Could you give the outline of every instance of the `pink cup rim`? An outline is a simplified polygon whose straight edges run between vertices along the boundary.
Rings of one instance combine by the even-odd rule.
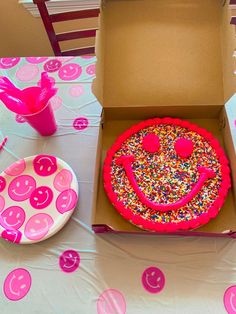
[[[20,116],[25,117],[31,117],[39,114],[40,113],[50,105],[50,99],[47,103],[41,110],[34,113],[26,114],[20,114]]]

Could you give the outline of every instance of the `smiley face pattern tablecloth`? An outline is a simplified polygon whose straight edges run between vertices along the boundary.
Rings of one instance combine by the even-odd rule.
[[[95,235],[90,229],[92,199],[94,191],[94,172],[101,108],[91,91],[91,85],[95,75],[95,57],[30,57],[26,58],[0,58],[0,75],[7,76],[21,88],[39,84],[41,71],[46,71],[54,80],[59,90],[52,103],[59,130],[52,136],[45,138],[39,136],[21,117],[10,112],[0,105],[0,143],[6,135],[8,139],[4,149],[0,150],[0,172],[18,159],[39,154],[51,154],[65,160],[75,171],[79,184],[79,202],[71,219],[59,233],[44,242],[31,245],[17,245],[0,239],[0,314],[93,314],[132,314],[155,313],[178,314],[236,313],[236,243],[234,239],[150,236],[136,235]],[[232,116],[232,128],[235,120]]]

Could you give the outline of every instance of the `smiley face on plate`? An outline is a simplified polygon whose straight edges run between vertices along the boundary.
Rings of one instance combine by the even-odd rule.
[[[12,180],[8,188],[8,193],[9,195],[12,200],[20,202],[25,200],[29,198],[33,191],[35,190],[36,186],[36,182],[34,178],[32,176],[28,175],[21,175]]]
[[[45,213],[41,213],[39,214],[33,215],[27,222],[25,226],[24,233],[25,235],[29,240],[38,241],[45,237],[48,233],[51,227],[53,226],[54,222],[53,218],[49,215]]]
[[[1,233],[1,237],[7,241],[18,244],[20,243],[22,237],[22,233],[18,230],[16,229],[12,230],[8,229],[6,229]]]
[[[30,199],[30,203],[33,208],[38,209],[43,209],[49,206],[51,203],[53,199],[53,191],[47,186],[41,186],[37,188],[36,188],[31,195]]]
[[[1,192],[5,189],[6,185],[6,179],[2,176],[0,176],[0,192]]]
[[[24,159],[22,159],[18,161],[9,166],[4,172],[8,175],[11,176],[17,176],[19,175],[25,170],[26,166]]]
[[[56,207],[59,213],[63,214],[74,209],[78,200],[78,196],[76,192],[72,189],[67,189],[60,193],[56,201]]]
[[[104,165],[104,186],[110,201],[125,219],[142,228],[153,231],[172,231],[197,228],[217,215],[223,203],[230,185],[230,180],[228,162],[223,151],[218,142],[209,132],[184,120],[168,118],[161,119],[157,118],[145,121],[132,127],[120,136],[108,152]]]
[[[65,190],[70,188],[73,178],[72,172],[67,169],[62,169],[55,177],[53,184],[54,184],[55,189],[61,192]]]
[[[24,209],[18,206],[11,206],[3,211],[1,214],[0,219],[0,224],[5,228],[11,230],[17,230],[24,224],[26,215]]]
[[[46,155],[40,155],[36,156],[33,162],[35,172],[40,176],[49,176],[53,174],[57,171],[57,161],[55,157],[54,156]]]

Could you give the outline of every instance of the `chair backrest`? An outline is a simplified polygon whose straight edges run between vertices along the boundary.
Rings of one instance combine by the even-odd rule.
[[[61,22],[78,19],[94,18],[99,16],[99,12],[100,12],[99,8],[68,12],[53,14],[49,14],[46,2],[51,0],[33,0],[34,4],[36,4],[38,8],[40,14],[44,25],[53,50],[56,57],[57,56],[78,56],[88,54],[95,54],[95,44],[92,46],[75,49],[66,50],[62,51],[60,47],[59,42],[64,41],[85,38],[95,37],[97,28],[96,28],[59,33],[56,33],[54,28],[53,23]]]

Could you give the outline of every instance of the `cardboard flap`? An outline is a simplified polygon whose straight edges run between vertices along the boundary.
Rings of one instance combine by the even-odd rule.
[[[101,10],[99,36],[97,44],[99,48],[98,61],[102,63],[103,67],[98,66],[95,93],[96,95],[103,94],[103,98],[98,97],[104,107],[149,106],[206,104],[211,105],[223,105],[224,101],[222,66],[221,39],[222,10],[222,2],[213,0],[202,0],[194,1],[172,0],[158,1],[148,0],[132,1],[128,0],[122,1],[108,0]]]

